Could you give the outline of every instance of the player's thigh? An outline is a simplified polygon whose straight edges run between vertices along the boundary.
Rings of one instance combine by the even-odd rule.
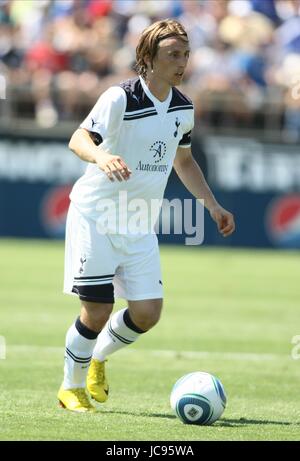
[[[129,243],[126,247],[126,257],[118,268],[114,280],[115,293],[117,297],[124,298],[130,301],[145,301],[148,305],[148,300],[155,300],[163,298],[163,291],[159,249],[156,235],[147,235],[136,242]],[[158,303],[150,301],[150,303],[155,305]]]
[[[66,245],[68,249],[65,267],[65,292],[70,294],[74,293],[78,295],[79,299],[83,302],[110,304],[114,304],[114,290],[113,281],[120,259],[120,253],[118,249],[114,248],[108,236],[98,232],[96,222],[86,217],[81,215],[72,207],[71,212],[73,213],[75,224],[69,233]],[[72,235],[75,230],[77,235]]]

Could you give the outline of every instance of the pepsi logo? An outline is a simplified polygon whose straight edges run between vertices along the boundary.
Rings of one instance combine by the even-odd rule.
[[[265,220],[267,234],[272,242],[277,246],[285,248],[289,248],[300,249],[300,194],[291,194],[289,195],[280,197],[273,200],[268,207],[266,211],[266,222]]]
[[[49,236],[59,238],[63,238],[65,233],[65,228],[66,218],[70,202],[69,195],[71,191],[72,187],[71,185],[57,186],[52,188],[48,190],[42,201],[41,206],[41,220],[44,228],[46,232]]]

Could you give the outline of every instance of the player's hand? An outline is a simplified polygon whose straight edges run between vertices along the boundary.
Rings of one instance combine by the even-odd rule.
[[[101,151],[96,156],[95,160],[100,169],[105,172],[107,176],[112,182],[116,179],[121,182],[123,180],[128,180],[132,172],[121,157],[117,155],[113,155],[107,152]]]
[[[210,214],[212,218],[216,223],[218,228],[218,231],[224,236],[222,237],[227,237],[232,234],[235,230],[235,225],[234,218],[233,214],[229,212],[223,208],[219,205],[214,207],[210,210]]]

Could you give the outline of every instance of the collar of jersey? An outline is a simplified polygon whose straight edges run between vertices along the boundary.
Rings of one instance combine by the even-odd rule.
[[[154,96],[149,89],[144,80],[141,76],[139,76],[141,83],[142,87],[144,91],[148,97],[153,103],[158,113],[165,112],[167,112],[168,109],[172,98],[172,92],[173,94],[172,88],[171,88],[167,97],[164,101],[161,101]]]

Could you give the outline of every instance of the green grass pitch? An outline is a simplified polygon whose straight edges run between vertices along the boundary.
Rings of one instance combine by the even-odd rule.
[[[100,440],[125,441],[264,440],[300,440],[300,403],[299,399],[300,361],[292,358],[292,337],[300,335],[299,314],[300,285],[299,272],[299,256],[296,252],[170,247],[161,247],[165,295],[164,311],[160,323],[136,343],[110,357],[107,366],[110,388],[110,398],[96,414],[73,414],[58,407],[56,396],[62,377],[65,332],[78,314],[78,299],[62,294],[63,262],[63,242],[0,240],[0,276],[1,280],[0,301],[0,335],[6,339],[6,359],[0,359],[0,440]],[[182,424],[174,415],[169,405],[169,395],[174,382],[185,373],[198,370],[210,372],[220,378],[227,392],[228,405],[221,419],[209,427]],[[124,307],[124,301],[118,301],[115,310]]]

